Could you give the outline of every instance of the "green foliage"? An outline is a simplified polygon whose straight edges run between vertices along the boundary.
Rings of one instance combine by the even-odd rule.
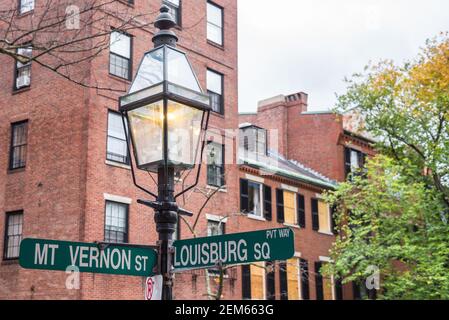
[[[339,98],[339,111],[357,110],[366,119],[365,129],[378,138],[377,147],[381,154],[367,162],[367,175],[355,175],[351,181],[341,184],[336,191],[327,195],[327,200],[338,208],[337,218],[341,232],[332,250],[333,263],[328,266],[325,271],[340,277],[346,282],[362,280],[371,275],[367,271],[368,266],[376,266],[380,269],[381,287],[378,298],[389,299],[449,299],[449,227],[447,223],[449,211],[449,40],[447,34],[428,42],[421,55],[414,61],[398,67],[389,61],[365,68],[365,74],[356,75],[350,80],[347,93]]]

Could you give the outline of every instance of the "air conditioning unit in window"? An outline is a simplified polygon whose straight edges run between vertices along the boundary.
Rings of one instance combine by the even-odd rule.
[[[21,76],[16,79],[16,87],[18,88],[25,87],[30,85],[30,77],[26,76]]]

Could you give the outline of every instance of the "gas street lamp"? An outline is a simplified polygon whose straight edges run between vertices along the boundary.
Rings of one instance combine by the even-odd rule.
[[[204,139],[200,139],[207,128],[210,110],[210,98],[203,91],[185,53],[175,48],[178,38],[170,29],[176,26],[167,6],[163,6],[154,24],[159,30],[153,37],[154,49],[145,53],[128,94],[120,98],[119,107],[125,127],[129,128],[130,138],[132,145],[137,168],[158,174],[158,193],[157,195],[137,185],[132,162],[131,165],[134,183],[141,189],[156,198],[156,202],[139,200],[140,203],[155,209],[155,219],[157,231],[159,235],[159,271],[164,277],[162,300],[172,300],[172,268],[173,235],[176,229],[179,214],[192,215],[176,205],[176,198],[197,185],[201,168],[201,161],[204,148]],[[199,162],[195,184],[177,195],[174,194],[174,177],[176,172],[195,169],[196,162]],[[198,150],[202,151],[198,159]]]

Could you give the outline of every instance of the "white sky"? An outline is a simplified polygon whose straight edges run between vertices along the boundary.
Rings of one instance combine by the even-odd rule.
[[[440,31],[449,31],[449,0],[258,0],[238,0],[239,17],[239,108],[241,112],[256,111],[257,101],[280,94],[288,94],[303,91],[309,94],[309,110],[324,110],[333,107],[336,100],[335,93],[344,93],[345,85],[343,81],[344,77],[361,71],[368,62],[383,59],[393,59],[398,63],[416,56],[426,39],[436,36]]]

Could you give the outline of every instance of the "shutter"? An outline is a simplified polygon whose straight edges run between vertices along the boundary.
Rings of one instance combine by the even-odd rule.
[[[353,281],[355,282],[352,282],[353,292],[353,299],[356,300],[361,300],[361,294],[360,287],[358,283],[358,282]]]
[[[264,204],[264,216],[266,220],[271,221],[272,219],[272,194],[271,187],[265,185],[263,186],[264,192],[264,200],[263,198]]]
[[[279,189],[276,189],[276,194],[277,212],[277,221],[280,223],[284,223],[285,219],[284,218],[284,203],[283,190]]]
[[[318,211],[319,204],[317,199],[313,199],[311,200],[312,214],[312,228],[314,231],[318,231],[320,227],[319,224],[319,209]]]
[[[364,167],[366,159],[365,160],[366,156],[364,153],[360,152],[358,152],[358,163],[361,170]]]
[[[347,148],[345,148],[345,160],[344,158],[345,166],[345,177],[347,178],[348,176],[351,172],[351,149]]]
[[[323,284],[323,278],[320,272],[321,270],[322,263],[320,262],[315,262],[315,276],[316,296],[316,300],[322,300],[324,299]]]
[[[243,213],[247,214],[249,211],[249,205],[248,186],[248,180],[242,179],[240,179],[240,211]]]
[[[303,195],[298,194],[297,201],[298,206],[297,211],[298,218],[297,216],[298,225],[303,228],[307,227],[306,226],[305,207],[305,199]]]
[[[250,269],[250,265],[243,265],[242,268],[242,299],[246,300],[250,300],[251,298],[251,280]]]
[[[266,266],[268,271],[266,277],[266,284],[267,300],[275,300],[276,298],[275,285],[275,268],[274,270],[275,265],[274,262],[267,262]]]
[[[335,300],[343,300],[343,288],[341,279],[335,279]]]
[[[331,212],[331,228],[332,232],[336,235],[338,235],[337,225],[336,220],[337,209],[336,206],[333,206],[330,208]]]
[[[285,261],[279,263],[279,272],[280,284],[280,288],[281,300],[288,300],[288,288],[287,269],[287,265]]]
[[[309,276],[309,272],[308,261],[304,259],[300,259],[300,263],[301,287],[301,294],[302,300],[310,300]]]

